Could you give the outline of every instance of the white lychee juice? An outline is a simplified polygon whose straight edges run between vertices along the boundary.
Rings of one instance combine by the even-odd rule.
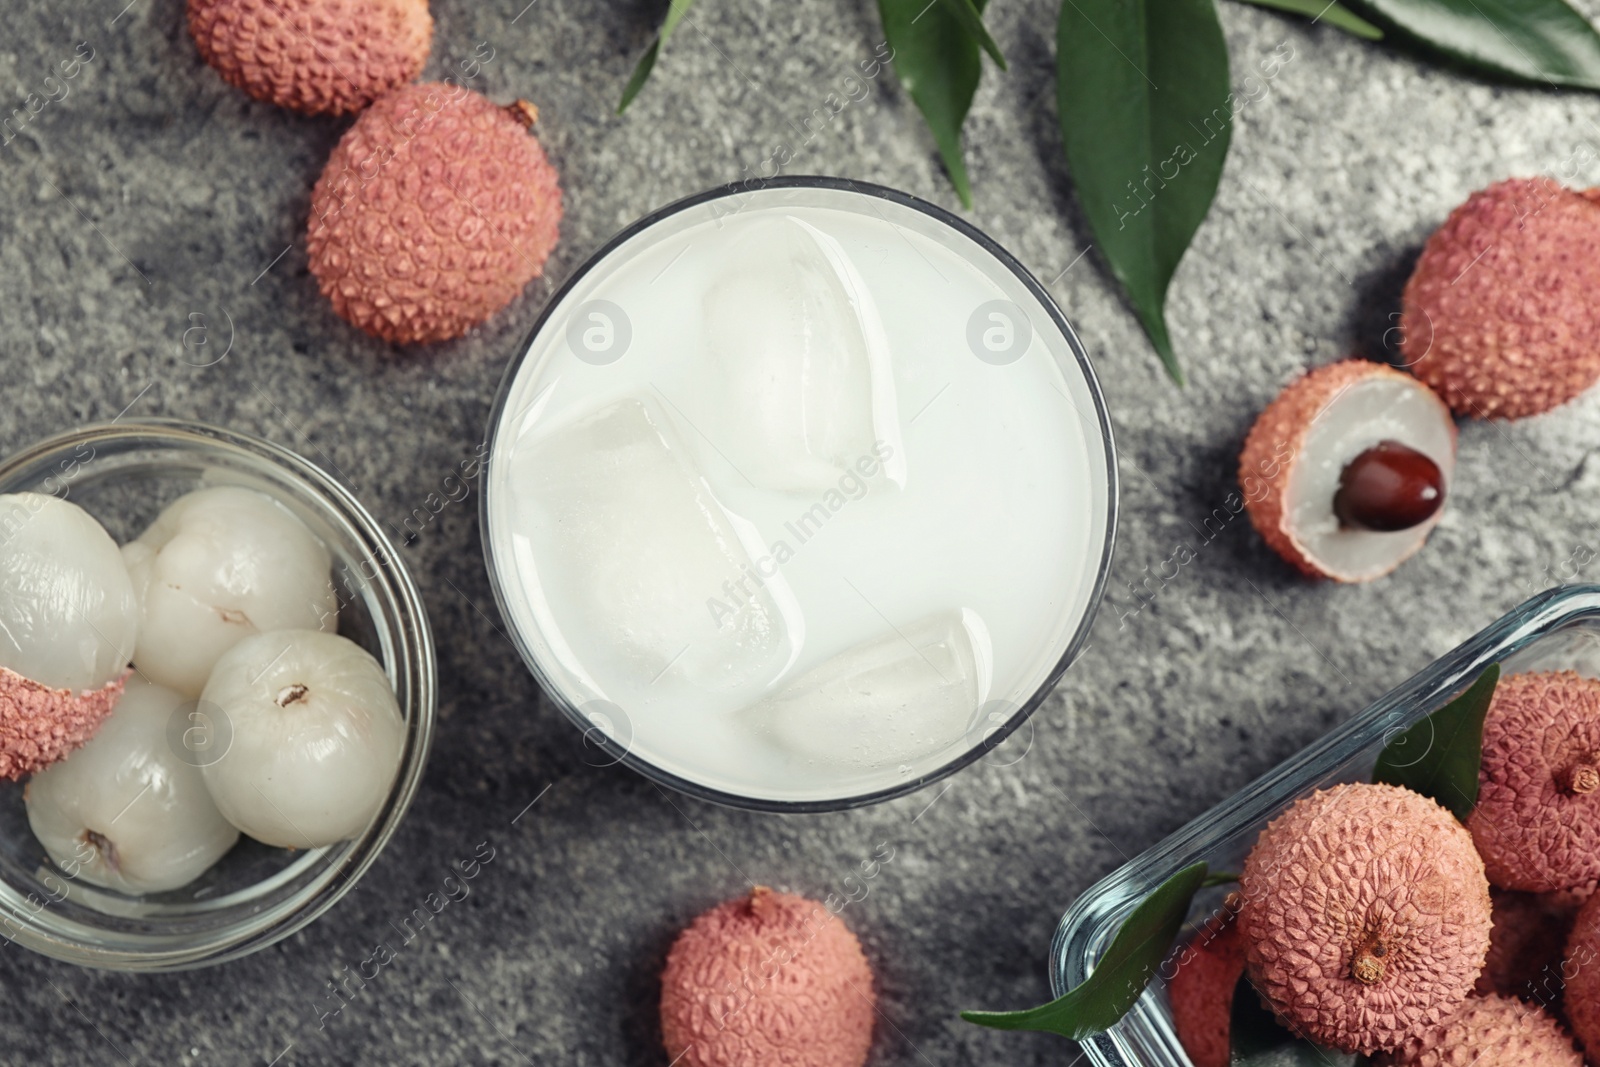
[[[496,593],[519,647],[548,692],[590,730],[589,763],[621,757],[672,784],[737,803],[833,805],[908,789],[961,761],[1036,702],[1082,641],[1109,555],[1114,492],[1109,438],[1099,393],[1060,316],[1022,269],[978,235],[890,192],[809,180],[688,201],[625,233],[566,286],[507,377],[492,424],[484,531]]]

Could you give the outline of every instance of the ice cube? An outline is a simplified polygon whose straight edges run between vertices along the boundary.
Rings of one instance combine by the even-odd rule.
[[[648,685],[669,674],[695,685],[724,689],[775,679],[797,651],[804,637],[799,612],[781,575],[764,576],[751,564],[751,527],[721,507],[660,408],[647,398],[629,396],[529,444],[519,455],[512,472],[544,595],[561,621],[567,646],[617,658],[624,673],[635,684]]]
[[[788,750],[812,760],[858,768],[877,767],[919,759],[959,741],[966,734],[989,691],[992,657],[987,629],[974,611],[965,609],[935,614],[889,632],[828,659],[746,710],[753,724]]]
[[[722,391],[724,420],[722,444],[745,477],[762,488],[791,492],[824,492],[863,462],[874,467],[880,459],[890,480],[903,485],[904,466],[887,337],[868,289],[838,241],[796,217],[784,216],[743,222],[748,230],[735,241],[723,274],[711,285],[703,302],[708,353]]]

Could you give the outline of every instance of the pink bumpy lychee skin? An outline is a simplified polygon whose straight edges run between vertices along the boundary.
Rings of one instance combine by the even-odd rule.
[[[1600,893],[1596,893],[1579,911],[1569,937],[1562,967],[1562,977],[1566,980],[1563,1002],[1564,1013],[1577,1038],[1593,1057],[1600,1056]]]
[[[1505,996],[1472,997],[1446,1023],[1406,1042],[1397,1052],[1377,1059],[1377,1067],[1573,1067],[1583,1067],[1583,1058],[1575,1049],[1573,1039],[1560,1023],[1538,1006]]]
[[[469,90],[441,82],[407,86],[378,100],[361,115],[336,146],[313,191],[308,246],[310,268],[338,314],[357,327],[393,343],[435,342],[460,336],[507,305],[541,270],[557,239],[562,210],[558,176],[529,130],[537,111],[525,102],[502,107]]]
[[[871,970],[855,936],[820,903],[759,887],[746,897],[726,902],[698,916],[671,948],[662,978],[661,1023],[668,1059],[683,1067],[862,1067],[870,1047],[875,1005]]]
[[[1600,378],[1600,316],[1595,313],[1595,294],[1600,291],[1600,191],[1576,192],[1545,178],[1506,180],[1474,194],[1428,239],[1402,297],[1402,351],[1407,365],[1458,413],[1480,417],[1516,418],[1545,411],[1577,396]]]
[[[1263,830],[1243,869],[1240,888],[1245,900],[1240,919],[1251,981],[1286,1026],[1319,1045],[1368,1054],[1393,1049],[1407,1038],[1446,1019],[1466,999],[1483,965],[1490,939],[1490,899],[1483,866],[1465,829],[1441,805],[1408,790],[1388,785],[1345,784],[1300,800]]]
[[[1492,889],[1492,926],[1490,950],[1474,991],[1484,995],[1495,993],[1551,1005],[1559,1000],[1564,984],[1560,971],[1564,951],[1576,914],[1587,895],[1579,896],[1573,891],[1539,894]]]
[[[417,77],[430,52],[433,24],[426,0],[188,0],[189,29],[203,58],[228,82],[257,99],[308,114],[343,114],[361,110],[377,97]]]
[[[1182,954],[1167,989],[1175,1031],[1193,1067],[1229,1067],[1231,1016],[1235,989],[1245,969],[1244,947],[1233,911],[1226,911],[1208,920],[1197,932]]]
[[[111,713],[124,690],[127,672],[100,688],[78,692],[45,686],[0,666],[0,778],[16,781],[61,759],[90,740]]]
[[[1600,682],[1564,671],[1517,674],[1500,681],[1485,720],[1478,801],[1467,823],[1492,883],[1499,887],[1540,893],[1579,887],[1600,878]]]

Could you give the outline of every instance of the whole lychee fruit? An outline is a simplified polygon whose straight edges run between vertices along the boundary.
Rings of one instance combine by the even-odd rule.
[[[558,177],[537,140],[528,131],[537,111],[525,101],[501,108],[475,92],[441,82],[406,86],[382,98],[360,116],[336,146],[313,191],[308,237],[309,267],[338,314],[361,329],[394,343],[434,342],[460,336],[508,304],[541,270],[557,239],[562,210]]]
[[[1347,582],[1369,581],[1388,573],[1421,547],[1440,516],[1454,468],[1456,431],[1448,409],[1429,388],[1387,365],[1352,358],[1313,369],[1287,385],[1257,419],[1247,437],[1238,463],[1241,492],[1253,525],[1272,549],[1304,574]]]
[[[1600,290],[1600,191],[1576,192],[1545,178],[1506,180],[1474,194],[1428,239],[1402,297],[1402,354],[1417,376],[1437,390],[1454,411],[1472,416],[1516,418],[1546,411],[1577,396],[1600,378],[1600,317],[1595,308],[1595,293]]]
[[[1593,1056],[1600,1054],[1600,894],[1595,894],[1579,911],[1568,940],[1561,975],[1566,981],[1563,1007],[1570,1026],[1585,1049]]]
[[[758,887],[747,897],[725,902],[700,915],[682,932],[670,950],[662,978],[661,1023],[668,1058],[683,1067],[862,1067],[870,1045],[875,1007],[872,972],[856,938],[832,913],[815,901]]]
[[[1492,927],[1490,949],[1474,991],[1485,995],[1493,993],[1533,1000],[1549,1005],[1559,999],[1564,983],[1559,970],[1568,937],[1583,900],[1570,891],[1540,895],[1492,888]]]
[[[1478,801],[1467,822],[1493,885],[1538,893],[1572,888],[1600,879],[1600,682],[1569,671],[1525,673],[1504,678],[1498,685],[1485,720]]]
[[[342,114],[362,110],[379,96],[415,78],[424,67],[431,45],[433,24],[426,0],[188,0],[188,26],[203,58],[229,83],[257,99],[308,114]]]
[[[1319,1045],[1368,1054],[1394,1049],[1409,1037],[1443,1021],[1465,1001],[1484,963],[1491,930],[1489,888],[1469,834],[1443,806],[1406,789],[1386,785],[1346,783],[1301,799],[1265,828],[1245,863],[1240,890],[1246,901],[1239,918],[1252,983],[1288,1028]]]
[[[1235,912],[1226,909],[1204,923],[1179,957],[1178,965],[1167,986],[1174,1027],[1185,1051],[1194,1067],[1229,1067],[1231,1015],[1235,989],[1245,969],[1245,954]]]
[[[1536,1005],[1503,996],[1471,997],[1447,1022],[1405,1042],[1400,1049],[1375,1061],[1379,1067],[1583,1067],[1583,1057],[1575,1050],[1573,1038],[1558,1021]]]

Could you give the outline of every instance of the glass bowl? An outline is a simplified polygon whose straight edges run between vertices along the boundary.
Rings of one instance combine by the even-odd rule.
[[[120,544],[134,538],[172,500],[196,487],[233,484],[264,491],[291,509],[324,541],[332,555],[341,634],[360,644],[384,665],[406,723],[401,768],[380,813],[358,838],[327,847],[296,852],[267,847],[242,836],[237,846],[198,880],[178,890],[137,897],[75,881],[51,862],[28,828],[21,782],[0,785],[0,936],[48,956],[84,966],[131,971],[167,971],[201,967],[239,958],[289,936],[325,912],[358,881],[392,835],[417,790],[429,748],[436,711],[435,657],[424,608],[411,578],[376,521],[343,487],[307,460],[265,440],[205,425],[177,420],[129,420],[90,426],[44,440],[0,462],[0,493],[32,491],[69,499],[96,517]]]
[[[489,419],[487,470],[479,520],[496,603],[526,664],[552,702],[599,748],[606,763],[622,763],[664,786],[702,799],[755,810],[786,812],[830,811],[871,804],[915,791],[974,762],[1005,739],[1046,699],[1084,645],[1107,580],[1116,526],[1118,481],[1111,425],[1093,367],[1070,324],[1040,283],[993,239],[943,209],[896,190],[846,179],[803,176],[741,182],[676,201],[624,229],[578,269],[551,300],[506,372]],[[525,493],[510,473],[518,446],[568,389],[585,399],[614,396],[619,369],[641,354],[662,375],[679,371],[701,325],[671,302],[663,313],[646,300],[621,308],[630,275],[676,278],[682,257],[725,239],[730,218],[746,213],[786,212],[881,223],[928,264],[940,256],[984,279],[990,300],[974,308],[921,289],[908,295],[885,268],[872,267],[871,250],[885,263],[889,249],[865,240],[851,253],[879,302],[898,301],[896,343],[910,347],[913,327],[934,335],[905,368],[907,378],[931,374],[942,359],[1044,368],[1052,386],[1050,423],[1083,466],[1081,570],[1070,581],[1027,588],[1036,603],[1051,605],[1056,614],[1018,659],[1025,662],[973,712],[962,733],[951,733],[936,746],[845,773],[797,771],[787,782],[766,771],[716,769],[688,728],[663,742],[662,713],[634,704],[592,677],[585,657],[596,649],[564,632],[546,598],[530,538],[514,522]],[[976,339],[998,306],[1016,315],[1021,346],[981,353]],[[704,438],[707,457],[741,474],[734,459],[668,398],[690,441]],[[683,384],[651,378],[649,385],[664,398]],[[588,340],[590,327],[604,327],[604,344],[596,350]],[[761,532],[768,538],[784,536],[781,529],[771,518]],[[816,500],[791,495],[791,515]],[[907,402],[901,417],[913,421],[919,413]],[[1002,439],[1009,426],[998,426],[989,436]],[[647,354],[636,339],[655,338]],[[951,496],[971,487],[944,486]]]
[[[1535,596],[1376,701],[1358,715],[1096,883],[1079,898],[1060,921],[1051,949],[1050,978],[1056,997],[1085,980],[1126,917],[1151,891],[1184,867],[1204,860],[1214,871],[1238,871],[1265,824],[1299,797],[1340,782],[1369,781],[1377,758],[1388,740],[1448,702],[1491,664],[1500,663],[1505,673],[1566,669],[1600,679],[1600,585],[1562,587]],[[1102,1067],[1186,1067],[1190,1063],[1175,1034],[1165,988],[1158,977],[1118,1025],[1081,1043],[1089,1061]],[[1189,918],[1192,924],[1215,912],[1232,885],[1202,890],[1194,899]]]

